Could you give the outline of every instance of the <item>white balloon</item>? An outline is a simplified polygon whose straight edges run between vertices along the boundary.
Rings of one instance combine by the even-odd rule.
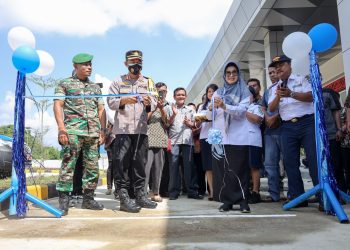
[[[302,76],[310,75],[310,62],[309,55],[308,55],[301,58],[296,59],[292,59],[291,65],[292,69],[292,73],[298,75],[304,75]]]
[[[282,49],[285,55],[293,59],[297,59],[305,56],[308,55],[311,50],[312,46],[312,41],[310,37],[306,33],[302,32],[294,32],[290,34],[284,39],[284,40],[282,44]]]
[[[40,50],[37,50],[40,60],[40,64],[38,68],[34,73],[36,75],[41,76],[45,76],[51,73],[53,70],[55,66],[55,62],[53,58],[48,52]]]
[[[8,42],[13,51],[14,50],[23,45],[27,45],[35,49],[35,38],[33,33],[28,29],[24,27],[20,26],[17,26],[13,28],[8,32]]]

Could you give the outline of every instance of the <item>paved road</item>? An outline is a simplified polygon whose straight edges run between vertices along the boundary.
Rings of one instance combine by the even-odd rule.
[[[242,214],[237,210],[223,214],[217,211],[219,203],[204,200],[200,201],[188,199],[184,196],[174,201],[165,200],[154,210],[144,209],[138,214],[128,214],[118,210],[119,203],[110,196],[104,195],[105,187],[100,187],[97,191],[97,199],[105,205],[105,209],[101,211],[92,211],[80,209],[79,207],[70,209],[69,215],[60,219],[53,218],[50,214],[38,208],[31,206],[26,219],[8,219],[5,214],[0,214],[0,249],[48,249],[52,250],[59,249],[349,249],[350,225],[339,224],[336,217],[327,215],[318,211],[317,204],[311,204],[306,208],[301,208],[285,211],[281,210],[282,203],[263,203],[251,205],[252,213],[247,215]],[[47,202],[57,207],[58,199],[52,199]],[[344,209],[350,217],[350,206],[345,204]],[[263,189],[266,189],[266,180],[263,178]],[[310,186],[309,180],[305,179],[305,185]]]

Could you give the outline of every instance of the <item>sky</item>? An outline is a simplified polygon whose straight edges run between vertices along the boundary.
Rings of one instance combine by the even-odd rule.
[[[16,70],[12,64],[12,50],[9,46],[7,40],[8,31],[14,26],[23,26],[29,29],[34,33],[36,40],[36,49],[46,51],[51,54],[55,61],[55,69],[49,77],[60,79],[70,76],[73,68],[71,60],[75,54],[85,52],[94,55],[92,81],[108,83],[120,75],[127,73],[127,69],[124,64],[125,52],[132,49],[140,49],[143,53],[143,74],[150,77],[156,82],[161,81],[167,83],[170,94],[176,87],[187,87],[206,56],[215,37],[224,20],[233,0],[134,0],[130,1],[120,0],[62,0],[58,1],[46,0],[0,0],[0,125],[13,124],[14,96],[16,80]],[[44,126],[49,129],[44,139],[45,145],[58,147],[57,138],[57,127],[51,107],[44,115]],[[26,100],[26,127],[30,127],[34,130],[40,128],[39,115],[32,101]],[[42,95],[42,90],[28,81],[28,85],[34,95]],[[53,94],[53,88],[47,94]]]

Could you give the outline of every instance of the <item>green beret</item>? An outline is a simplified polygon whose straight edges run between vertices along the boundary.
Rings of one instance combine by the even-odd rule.
[[[94,56],[86,53],[80,53],[76,55],[75,55],[72,60],[73,63],[78,64],[79,64],[92,61],[93,57]]]

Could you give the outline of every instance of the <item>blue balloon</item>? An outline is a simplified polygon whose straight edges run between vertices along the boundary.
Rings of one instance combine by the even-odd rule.
[[[13,64],[17,70],[25,74],[34,72],[39,67],[40,63],[40,59],[38,54],[35,49],[27,45],[25,45],[17,48],[14,52],[12,56],[12,60]]]
[[[315,26],[310,30],[308,34],[310,37],[312,41],[313,47],[311,48],[317,52],[323,52],[329,49],[336,43],[338,34],[336,28],[332,25],[328,23],[322,23]]]

